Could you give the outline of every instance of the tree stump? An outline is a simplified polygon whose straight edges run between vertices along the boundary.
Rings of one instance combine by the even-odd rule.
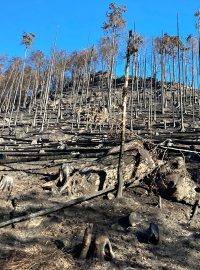
[[[96,259],[101,262],[106,261],[104,260],[110,261],[114,259],[115,257],[112,247],[111,243],[106,233],[101,233],[94,236],[94,239],[92,239],[93,225],[94,224],[87,224],[84,235],[82,245],[82,250],[81,250],[79,258],[82,259],[92,258]]]
[[[88,254],[89,249],[91,245],[92,238],[93,224],[88,224],[85,230],[84,237],[83,236],[82,250],[79,257],[81,259],[86,259],[86,258]]]
[[[114,252],[113,252],[111,243],[107,235],[103,234],[96,236],[95,242],[95,246],[94,257],[98,259],[100,261],[104,261],[105,259],[107,260],[111,260],[115,258]]]

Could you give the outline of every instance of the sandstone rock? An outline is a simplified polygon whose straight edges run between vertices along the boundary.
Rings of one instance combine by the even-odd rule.
[[[182,157],[178,157],[166,164],[161,167],[160,172],[159,178],[157,182],[160,191],[163,195],[174,199],[177,201],[182,201],[193,204],[195,200],[196,196],[196,190],[195,192],[196,184],[191,178],[186,168],[184,159]]]

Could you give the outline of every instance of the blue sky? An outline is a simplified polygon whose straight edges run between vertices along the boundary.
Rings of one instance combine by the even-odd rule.
[[[43,50],[45,53],[49,53],[52,44],[58,31],[58,36],[57,47],[69,51],[82,49],[97,42],[103,34],[101,29],[103,21],[105,21],[105,14],[111,1],[105,0],[13,0],[1,0],[1,23],[0,32],[1,36],[0,49],[0,54],[7,54],[11,57],[17,55],[22,56],[24,47],[20,45],[21,37],[24,31],[28,32],[32,32],[36,34],[36,38],[34,44],[33,49]],[[196,33],[194,13],[200,8],[200,0],[170,0],[166,1],[160,0],[117,0],[113,1],[118,5],[123,4],[127,5],[127,11],[125,16],[128,24],[127,28],[132,29],[135,21],[136,25],[136,30],[143,35],[152,36],[157,36],[162,34],[162,32],[167,32],[170,34],[176,34],[176,15],[179,14],[180,26],[180,33],[183,37],[191,33]]]

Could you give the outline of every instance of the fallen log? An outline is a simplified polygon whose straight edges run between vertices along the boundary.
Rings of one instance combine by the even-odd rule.
[[[37,161],[41,160],[37,157],[33,157],[31,158],[27,157],[17,158],[17,157],[13,159],[8,158],[10,159],[8,159],[0,160],[0,164],[5,164],[16,163],[29,162]]]
[[[30,219],[34,218],[48,214],[61,210],[70,206],[73,206],[92,199],[97,197],[117,190],[117,186],[114,187],[110,187],[103,190],[98,191],[91,194],[82,196],[75,199],[70,200],[65,203],[58,205],[53,206],[53,207],[41,210],[35,213],[28,214],[26,215],[11,219],[7,221],[3,222],[0,223],[0,228],[5,227],[12,224],[24,221]],[[131,187],[138,184],[140,180],[135,181],[133,178],[134,182],[129,183],[125,183],[124,188],[125,189]]]
[[[109,188],[95,192],[93,194],[82,196],[78,198],[70,200],[62,204],[53,206],[53,207],[41,210],[37,212],[28,214],[26,215],[11,219],[7,221],[3,222],[0,223],[0,228],[16,223],[24,221],[30,219],[34,218],[48,214],[61,210],[70,206],[76,205],[82,203],[82,202],[90,200],[94,198],[105,194],[112,191],[116,190],[116,187],[111,187]]]
[[[4,151],[6,150],[4,150],[0,152],[6,154],[9,156],[15,157],[15,156],[19,157],[23,156],[21,157],[29,156],[31,152],[31,155],[32,157],[36,157],[41,156],[37,153],[41,150],[45,150],[45,154],[44,152],[43,156],[52,156],[66,154],[70,154],[71,152],[90,153],[96,153],[101,152],[105,153],[109,151],[110,149],[110,147],[105,148],[95,148],[87,147],[89,148],[77,147],[72,147],[74,148],[70,148],[62,150],[58,150],[54,149],[52,150],[47,150],[42,148],[38,148],[33,151],[34,150],[25,149],[27,150]]]
[[[199,155],[199,152],[198,151],[194,151],[192,150],[179,148],[173,147],[169,147],[165,146],[157,145],[157,147],[162,149],[169,150],[176,152],[180,152],[191,153]]]
[[[0,164],[6,164],[17,163],[21,163],[37,161],[42,161],[53,160],[51,161],[58,160],[69,160],[69,158],[79,158],[77,157],[84,158],[97,158],[101,157],[105,154],[104,152],[94,153],[88,153],[82,154],[74,152],[70,153],[67,153],[63,155],[54,155],[47,156],[49,155],[44,156],[43,154],[33,157],[27,157],[29,156],[17,158],[19,157],[12,158],[8,158],[3,160],[0,160]]]

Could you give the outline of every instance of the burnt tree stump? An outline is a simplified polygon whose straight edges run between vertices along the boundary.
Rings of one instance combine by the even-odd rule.
[[[106,233],[100,233],[94,236],[93,240],[92,238],[93,228],[93,224],[87,224],[87,226],[85,230],[82,245],[82,249],[79,256],[80,259],[85,259],[93,257],[95,259],[96,259],[101,262],[105,260],[109,260],[110,261],[114,259],[115,257],[112,247],[111,243]]]
[[[91,245],[92,238],[93,224],[88,224],[85,230],[84,236],[83,239],[82,248],[79,258],[82,259],[86,259],[88,254],[89,249]]]
[[[95,246],[94,257],[98,259],[100,261],[109,260],[113,260],[115,257],[114,252],[113,252],[111,243],[107,235],[106,234],[102,234],[97,236],[96,237],[95,242]]]

